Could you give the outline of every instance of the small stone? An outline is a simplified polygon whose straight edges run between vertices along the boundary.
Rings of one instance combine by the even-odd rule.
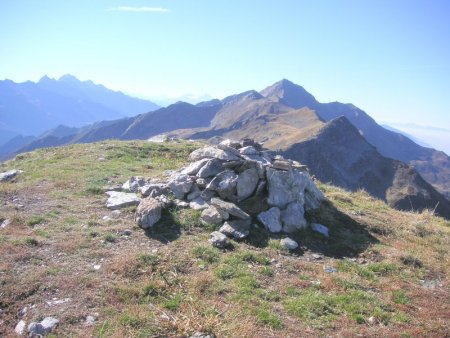
[[[55,299],[54,299],[50,301],[46,301],[46,305],[50,307],[63,304],[71,301],[71,298],[67,298],[63,299],[59,299],[61,300]]]
[[[122,185],[122,189],[127,192],[131,192],[135,193],[138,192],[139,188],[145,185],[147,182],[145,178],[141,176],[134,176],[132,177]]]
[[[326,266],[323,268],[324,272],[329,273],[336,273],[338,270],[337,269],[333,267]]]
[[[218,248],[224,248],[228,246],[229,244],[229,242],[227,236],[222,233],[218,231],[215,231],[210,234],[211,238],[209,240],[210,243],[214,246]]]
[[[47,335],[47,334],[52,332],[55,327],[59,324],[59,320],[53,317],[46,317],[39,323],[34,322],[29,324],[28,329],[29,335],[33,337],[33,336],[37,336],[39,337]]]
[[[285,170],[287,171],[291,170],[292,166],[292,165],[289,161],[283,160],[276,160],[272,163],[271,167],[278,170]]]
[[[205,189],[208,184],[209,184],[211,180],[206,178],[197,178],[196,182],[197,186],[201,189]]]
[[[177,199],[176,198],[173,202],[176,207],[182,209],[190,208],[189,207],[189,202],[184,201]]]
[[[102,265],[95,265],[93,266],[94,270],[100,270],[101,266]]]
[[[114,210],[110,213],[113,215],[113,218],[117,218],[123,213],[119,210]]]
[[[229,221],[225,222],[221,228],[218,230],[222,233],[228,236],[233,237],[237,239],[242,239],[248,236],[249,234],[249,230],[251,225],[251,221],[252,220],[249,219],[245,220],[237,220]]]
[[[216,158],[221,160],[230,161],[237,160],[240,158],[231,152],[220,149],[216,147],[210,146],[204,148],[198,149],[194,151],[190,154],[189,159],[195,161],[200,160],[206,158]]]
[[[3,220],[0,224],[0,228],[4,228],[8,227],[11,223],[12,222],[8,219]]]
[[[239,153],[245,155],[255,155],[259,154],[258,150],[257,150],[252,146],[246,146],[248,147],[243,147],[239,149]]]
[[[259,214],[257,217],[260,222],[271,232],[273,233],[277,233],[281,231],[282,230],[281,219],[280,221],[281,214],[280,209],[276,207],[273,207],[268,210]]]
[[[222,145],[236,149],[239,149],[241,147],[241,143],[238,141],[233,140],[229,139],[226,139],[219,143]]]
[[[200,332],[196,332],[192,335],[188,337],[191,338],[215,338],[215,335],[213,334],[209,334]]]
[[[370,316],[372,317],[369,317],[367,321],[368,321],[368,323],[372,325],[375,324],[376,324],[376,318],[374,316]]]
[[[23,335],[25,331],[26,326],[26,322],[24,320],[20,320],[16,325],[14,330],[16,334],[21,335]]]
[[[283,238],[280,242],[280,245],[284,248],[290,250],[294,250],[298,248],[298,243],[292,239],[288,237],[285,237],[287,238]]]
[[[84,325],[86,326],[90,326],[94,325],[97,320],[97,317],[90,315],[88,315],[85,320]]]
[[[320,260],[324,257],[322,255],[318,254],[312,254],[311,257],[315,260]]]
[[[220,224],[223,220],[221,213],[215,207],[211,206],[202,211],[200,218],[200,222],[205,225],[215,225]]]
[[[132,230],[128,229],[123,230],[121,233],[123,236],[131,236],[132,234]]]
[[[102,220],[107,221],[108,221],[112,220],[110,216],[105,215],[105,216],[102,217]]]
[[[205,209],[209,207],[209,205],[202,197],[198,197],[190,202],[189,205],[190,208],[196,210],[201,210]]]
[[[311,226],[312,230],[321,234],[326,237],[329,237],[329,229],[325,226],[321,224],[315,223],[311,224]]]

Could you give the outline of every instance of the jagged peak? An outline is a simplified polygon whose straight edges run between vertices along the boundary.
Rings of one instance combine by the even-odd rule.
[[[306,91],[303,87],[292,82],[286,79],[283,79],[262,90],[260,94],[267,98],[277,101],[281,102],[291,107],[296,109],[304,107],[314,108],[318,103],[312,94]]]

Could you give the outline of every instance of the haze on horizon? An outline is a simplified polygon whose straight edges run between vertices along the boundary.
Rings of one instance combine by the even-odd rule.
[[[56,78],[68,73],[82,80],[90,80],[116,90],[162,103],[183,98],[193,101],[211,97],[218,98],[251,89],[259,90],[285,77],[304,87],[322,102],[336,101],[351,102],[379,121],[435,126],[450,129],[450,63],[450,23],[448,19],[450,3],[446,1],[358,1],[354,0],[334,1],[217,1],[109,0],[66,2],[53,0],[33,1],[3,0],[0,4],[0,41],[4,52],[0,54],[0,78],[21,82],[28,80],[38,81],[44,75]]]

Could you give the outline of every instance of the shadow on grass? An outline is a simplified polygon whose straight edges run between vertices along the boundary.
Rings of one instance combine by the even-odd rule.
[[[182,234],[182,225],[177,219],[172,209],[165,209],[162,214],[161,221],[157,223],[154,227],[145,231],[145,235],[149,238],[157,240],[163,244],[167,244],[179,238]]]
[[[310,229],[307,229],[287,235],[299,243],[299,248],[291,253],[301,255],[307,250],[319,253],[325,256],[336,258],[349,257],[354,257],[366,250],[368,246],[379,242],[376,238],[371,235],[365,225],[358,222],[340,211],[329,202],[324,202],[319,209],[306,214],[307,220],[311,223],[319,223],[329,227],[330,235],[328,238]],[[263,248],[269,246],[271,239],[280,239],[286,237],[286,234],[273,234],[261,228],[252,228],[250,234],[246,240],[249,245]]]

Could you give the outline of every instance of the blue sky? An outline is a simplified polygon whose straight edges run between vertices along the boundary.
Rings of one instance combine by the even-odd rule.
[[[219,98],[249,89],[259,90],[285,77],[309,90],[320,102],[337,101],[353,103],[378,120],[436,126],[450,130],[450,1],[382,0],[305,1],[223,0],[108,0],[0,0],[0,79],[8,78],[17,82],[37,80],[45,74],[56,78],[68,72],[83,80],[90,79],[114,89],[140,96],[160,100],[185,96],[200,97],[205,95]]]

